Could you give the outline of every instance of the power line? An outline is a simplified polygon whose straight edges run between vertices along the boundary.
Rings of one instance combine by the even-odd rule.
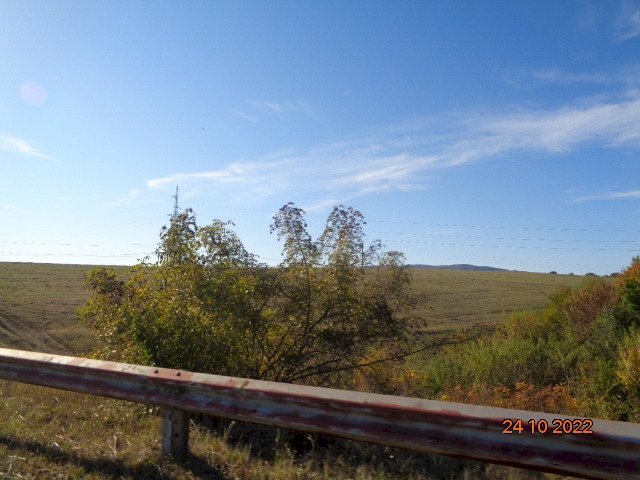
[[[48,225],[43,228],[48,228],[54,226],[63,226],[77,223],[86,222],[92,220],[104,218],[118,215],[122,215],[122,211],[118,211],[99,215],[92,215],[88,217],[64,221],[61,222],[57,220]],[[158,206],[164,204],[164,202],[154,202],[156,203],[147,204],[134,207],[127,207],[127,212],[142,210],[147,210],[152,207]]]
[[[554,238],[529,238],[498,236],[484,236],[400,231],[396,232],[385,230],[367,230],[366,233],[372,234],[426,236],[431,237],[497,240],[534,241],[604,243],[633,243],[639,241],[632,239],[576,239],[570,238],[566,239]],[[524,230],[576,232],[640,232],[635,230],[613,229],[582,229],[503,226],[462,224],[451,224],[401,221],[397,220],[367,220],[371,222],[388,223],[392,224],[434,226],[441,227],[503,229],[520,229]],[[164,223],[159,219],[147,218],[145,219],[99,227],[78,232],[74,232],[74,237],[79,234],[100,233],[122,230],[126,227],[156,223]],[[248,228],[241,224],[254,224],[271,225],[270,221],[242,219],[236,226],[237,229],[252,231]],[[249,209],[216,205],[216,207],[229,208],[246,211],[260,212],[265,210]],[[178,206],[178,189],[174,197],[174,215]],[[309,230],[323,230],[325,226],[315,226],[311,225]],[[92,217],[86,220],[101,218],[112,214]],[[263,231],[255,229],[253,231]],[[62,237],[58,234],[57,238]]]
[[[25,245],[50,246],[69,246],[92,247],[108,247],[131,246],[146,246],[148,247],[154,245],[149,243],[133,243],[111,244],[97,244],[75,243],[58,243],[36,242],[7,241],[0,241],[0,244]]]
[[[74,231],[73,234],[74,236],[90,234],[100,234],[121,231],[126,227],[144,225],[154,223],[162,223],[158,219],[152,218],[150,219],[140,220],[114,225],[99,227],[86,230]],[[54,239],[61,238],[65,238],[68,234],[62,234],[53,237]]]
[[[140,253],[108,254],[89,254],[67,253],[54,253],[14,252],[0,251],[0,254],[5,255],[26,255],[35,257],[40,256],[53,256],[76,257],[91,257],[114,258],[131,258],[140,257]],[[151,253],[146,254],[151,256]]]
[[[436,223],[416,222],[398,221],[369,219],[368,222],[386,223],[408,225],[419,225],[443,227],[484,228],[491,229],[504,229],[546,231],[570,231],[593,232],[603,232],[607,233],[614,232],[621,232],[640,233],[640,230],[616,229],[595,229],[573,228],[555,228],[535,227],[513,226],[480,225],[466,224],[454,224]]]
[[[512,237],[505,237],[466,235],[447,234],[420,232],[413,232],[373,230],[367,230],[366,233],[373,234],[401,235],[424,236],[432,237],[453,238],[492,240],[538,241],[563,242],[609,243],[640,243],[640,240],[634,239],[608,240],[571,238],[562,239],[554,238],[534,238]],[[270,222],[255,220],[242,220],[235,225],[236,230],[240,230],[258,232],[265,232],[264,229],[251,228],[243,226],[244,223],[249,224],[270,224]],[[308,230],[312,230],[322,231],[325,227],[312,226],[308,226]]]
[[[605,251],[628,252],[638,252],[640,248],[636,249],[625,249],[603,248],[571,247],[555,247],[533,246],[503,245],[472,244],[456,243],[423,242],[417,241],[408,241],[396,240],[392,243],[413,244],[441,246],[464,247],[498,248],[526,249],[537,250],[562,250],[585,251]]]
[[[499,240],[533,241],[568,242],[578,242],[601,243],[638,243],[638,240],[605,240],[583,239],[562,239],[540,238],[505,237],[496,237],[480,236],[464,235],[444,234],[440,234],[417,232],[401,232],[379,231],[372,231],[372,233],[379,233],[395,235],[402,235],[425,236],[433,237],[454,238],[480,239]]]
[[[601,263],[597,264],[591,263],[588,264],[576,262],[565,262],[553,260],[546,261],[532,260],[527,260],[522,258],[518,258],[499,256],[488,256],[475,254],[451,254],[438,252],[437,254],[432,251],[424,250],[408,250],[402,253],[417,255],[435,255],[439,258],[451,259],[453,263],[471,263],[501,261],[520,264],[541,265],[548,265],[552,266],[561,265],[571,267],[582,267],[591,268],[598,267],[605,268],[610,268],[610,266]]]
[[[475,243],[455,243],[433,242],[402,240],[391,240],[383,241],[383,245],[387,247],[394,244],[425,245],[454,247],[493,248],[518,249],[525,250],[591,251],[636,252],[640,252],[640,247],[632,249],[609,248],[580,246],[574,247],[526,245],[485,244]],[[52,246],[97,247],[138,246],[144,246],[148,247],[156,244],[149,243],[96,244],[70,243],[30,242],[6,241],[0,241],[0,244],[17,245]],[[272,245],[262,243],[259,245],[266,245],[270,246]]]
[[[368,218],[365,223],[382,223],[406,225],[418,225],[442,227],[501,229],[548,231],[570,231],[593,232],[621,232],[640,233],[640,230],[622,229],[595,229],[564,227],[556,227],[550,228],[544,227],[522,226],[517,226],[470,224],[459,224],[437,223],[382,219]],[[194,205],[207,206],[211,207],[259,213],[264,213],[272,215],[277,212],[261,209],[252,209],[199,202],[195,202]],[[306,213],[307,216],[326,218],[326,215],[312,214]]]

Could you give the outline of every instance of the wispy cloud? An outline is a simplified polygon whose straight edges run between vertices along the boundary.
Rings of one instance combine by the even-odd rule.
[[[556,152],[566,151],[584,143],[593,142],[607,146],[638,145],[640,138],[640,97],[635,95],[630,98],[584,106],[568,107],[547,111],[535,111],[487,116],[475,127],[471,127],[471,133],[476,133],[476,138],[472,141],[471,146],[480,140],[496,149],[496,153],[501,151],[525,148],[533,150]]]
[[[250,162],[233,162],[222,168],[193,173],[178,173],[146,181],[149,188],[169,187],[179,183],[207,183],[216,185],[216,189],[246,196],[286,194],[309,194],[309,198],[317,198],[311,207],[325,206],[337,199],[344,201],[360,196],[383,192],[428,188],[438,170],[454,168],[495,157],[505,157],[521,151],[538,152],[542,155],[558,155],[591,145],[601,148],[628,148],[640,150],[640,94],[630,94],[625,97],[606,101],[591,100],[547,110],[536,109],[496,112],[475,112],[437,119],[415,119],[399,126],[374,129],[359,135],[352,135],[335,142],[320,145],[303,152],[284,152]]]
[[[54,158],[45,154],[29,144],[28,142],[22,139],[6,135],[0,136],[0,149],[11,152],[50,160]]]
[[[297,112],[309,112],[309,107],[306,103],[299,101],[288,101],[280,102],[263,100],[261,101],[251,101],[249,103],[261,110],[273,114],[280,115]]]
[[[579,197],[574,200],[576,202],[606,200],[637,199],[640,199],[640,190],[632,190],[634,191],[620,192],[614,192],[596,195],[587,196]]]
[[[176,185],[185,182],[190,183],[195,181],[214,183],[219,185],[234,186],[246,186],[250,185],[254,187],[256,191],[260,191],[269,185],[275,185],[281,188],[286,187],[285,175],[281,171],[284,160],[274,162],[255,162],[251,163],[247,162],[235,162],[222,169],[193,173],[178,173],[162,177],[146,180],[146,185],[151,188],[157,188]]]
[[[631,64],[615,72],[572,72],[557,68],[549,68],[536,70],[532,72],[533,77],[538,80],[549,83],[568,85],[573,84],[586,84],[609,85],[619,84],[629,87],[640,85],[640,65],[636,64]]]
[[[320,201],[301,206],[307,212],[311,212],[320,210],[324,210],[330,208],[348,200],[344,198],[328,198]]]
[[[604,84],[615,83],[616,80],[611,75],[600,73],[591,73],[583,72],[579,73],[569,72],[558,69],[541,69],[533,72],[533,77],[547,82],[567,84],[580,83],[593,83]]]
[[[636,4],[634,5],[630,4],[626,4],[618,20],[617,25],[616,36],[618,40],[629,40],[640,36],[640,5]]]
[[[257,123],[258,121],[257,117],[253,115],[248,114],[242,111],[234,109],[231,109],[231,113],[238,118],[245,120],[251,123]]]
[[[119,199],[112,201],[108,201],[103,203],[104,205],[109,206],[121,206],[128,205],[132,202],[140,197],[141,193],[140,189],[131,189],[126,195]]]

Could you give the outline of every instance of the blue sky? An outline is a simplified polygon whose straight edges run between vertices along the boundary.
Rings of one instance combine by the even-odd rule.
[[[0,30],[0,261],[106,264],[132,264],[155,249],[159,231],[172,211],[175,186],[180,185],[180,207],[193,207],[200,223],[231,219],[248,249],[274,265],[280,257],[279,244],[269,232],[270,217],[289,200],[307,211],[311,233],[318,234],[333,204],[352,205],[365,214],[367,239],[380,238],[388,249],[403,250],[409,263],[472,263],[520,270],[607,274],[624,268],[640,248],[640,2],[209,2],[105,2],[3,1]]]

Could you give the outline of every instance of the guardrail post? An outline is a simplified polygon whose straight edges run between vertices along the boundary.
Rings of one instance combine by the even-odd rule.
[[[176,457],[183,457],[188,451],[189,423],[189,416],[187,412],[175,409],[165,408],[163,410],[162,433],[162,448],[164,453]]]

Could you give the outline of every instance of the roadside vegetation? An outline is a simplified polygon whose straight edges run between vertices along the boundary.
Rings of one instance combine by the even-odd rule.
[[[520,409],[640,422],[640,257],[614,279],[514,272],[445,272],[409,270],[399,252],[386,252],[378,241],[365,246],[362,215],[352,208],[338,207],[329,216],[324,233],[315,241],[307,234],[303,211],[288,203],[275,215],[272,230],[283,242],[283,260],[279,268],[267,268],[246,250],[227,222],[216,221],[200,228],[191,209],[176,216],[162,232],[155,263],[146,259],[132,269],[95,268],[85,276],[89,294],[69,293],[64,305],[79,306],[83,322],[76,330],[83,341],[51,343],[57,353],[89,353],[101,358],[230,375]],[[0,478],[47,478],[392,479],[498,478],[507,480],[561,477],[500,466],[420,454],[342,440],[202,418],[192,419],[191,455],[183,462],[175,462],[160,453],[160,420],[155,409],[119,401],[8,382],[0,380]],[[27,333],[16,329],[5,313],[0,339],[10,346]],[[20,306],[16,289],[0,307],[28,316],[29,308]],[[496,317],[473,318],[470,311],[474,305]],[[39,340],[59,338],[42,329],[32,335]],[[430,312],[444,320],[429,329]],[[442,279],[437,285],[427,284],[427,280]],[[15,264],[8,269],[18,276]]]
[[[630,265],[612,282],[596,278],[586,279],[580,287],[563,289],[554,294],[544,310],[526,310],[510,314],[493,332],[461,345],[446,346],[435,355],[417,355],[397,367],[393,375],[386,374],[396,393],[451,401],[601,418],[640,423],[640,279],[640,257],[635,257]]]

